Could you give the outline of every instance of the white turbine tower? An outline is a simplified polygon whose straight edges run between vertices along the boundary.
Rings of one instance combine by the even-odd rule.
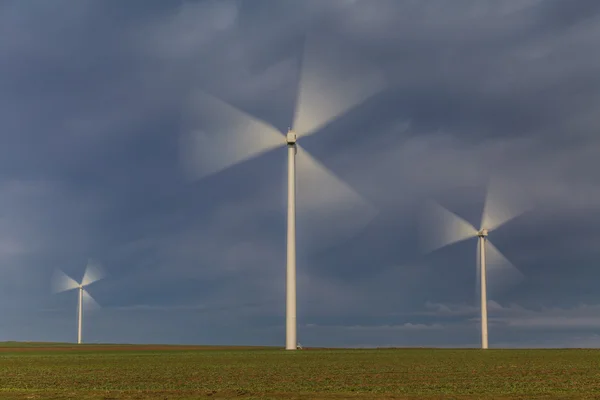
[[[524,277],[517,268],[512,265],[488,239],[488,234],[524,212],[527,208],[524,202],[517,200],[520,196],[509,189],[508,185],[498,185],[499,181],[495,181],[488,188],[480,226],[478,230],[468,222],[434,202],[429,201],[422,227],[422,242],[426,251],[432,251],[458,242],[477,237],[477,278],[479,285],[481,312],[481,349],[488,349],[488,310],[487,306],[488,292],[488,279],[496,289],[519,283]],[[498,200],[503,197],[503,201]]]
[[[82,328],[83,310],[85,304],[90,308],[95,308],[99,307],[98,305],[92,297],[84,288],[89,285],[103,278],[103,272],[99,265],[95,261],[90,260],[87,265],[81,283],[79,283],[59,270],[55,270],[53,277],[53,291],[57,293],[71,290],[78,289],[77,326],[78,345],[82,343]]]
[[[335,224],[321,224],[322,230],[343,228],[347,231],[366,225],[377,212],[351,188],[315,159],[297,143],[299,139],[317,133],[328,124],[377,93],[383,88],[383,81],[379,75],[371,73],[348,59],[334,59],[334,48],[321,47],[322,41],[304,52],[292,128],[285,133],[266,122],[258,119],[204,92],[193,92],[187,116],[187,126],[181,142],[182,163],[185,170],[195,179],[199,179],[261,155],[280,147],[287,147],[287,225],[286,312],[286,350],[297,350],[296,293],[296,195],[299,194],[298,205],[309,209],[313,217],[324,208],[327,213],[347,213],[345,218],[336,218]],[[198,125],[212,123],[208,132],[198,129]],[[300,180],[298,187],[302,190],[296,191],[296,171]],[[329,62],[320,62],[324,57],[330,57]]]

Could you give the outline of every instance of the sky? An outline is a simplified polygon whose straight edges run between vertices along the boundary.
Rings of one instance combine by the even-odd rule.
[[[600,137],[596,134],[600,104],[600,3],[594,0],[453,0],[400,1],[396,0],[210,0],[186,1],[0,0],[0,340],[76,341],[76,292],[51,293],[51,277],[58,268],[79,281],[89,258],[101,261],[107,276],[87,288],[101,308],[84,311],[85,342],[285,345],[285,229],[286,152],[282,147],[200,179],[191,179],[185,162],[185,138],[191,129],[231,128],[232,119],[223,120],[193,100],[196,93],[208,93],[285,132],[293,119],[298,89],[310,84],[302,75],[311,49],[317,72],[330,73],[312,86],[347,100],[344,90],[375,82],[378,90],[316,133],[302,139],[303,152],[298,154],[298,339],[303,346],[410,346],[479,347],[475,238],[425,254],[419,241],[427,200],[433,200],[479,227],[488,183],[499,176],[507,185],[501,201],[527,203],[527,211],[489,234],[490,241],[523,273],[524,281],[489,294],[490,347],[600,347],[600,246]],[[319,179],[303,182],[302,164],[314,159],[346,190],[344,197]],[[219,161],[217,150],[202,155]]]

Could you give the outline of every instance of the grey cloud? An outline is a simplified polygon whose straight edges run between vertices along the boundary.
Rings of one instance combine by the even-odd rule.
[[[406,330],[411,331],[428,330],[432,329],[436,330],[444,328],[439,324],[433,324],[429,325],[425,324],[414,324],[408,322],[400,325],[377,325],[373,326],[363,325],[339,326],[326,326],[326,328],[331,328],[355,331],[404,331]],[[312,324],[307,324],[306,327],[309,328],[322,328],[318,325]]]
[[[600,323],[598,316],[598,305],[581,304],[571,307],[546,307],[528,308],[513,303],[504,306],[494,301],[489,301],[488,306],[489,319],[491,329],[501,328],[534,330],[541,329],[564,330],[576,331],[580,329],[596,329]],[[453,304],[425,303],[425,310],[416,314],[432,317],[457,318],[479,323],[479,307],[463,304]]]
[[[68,295],[50,297],[47,279],[54,267],[81,274],[88,256],[103,260],[110,276],[89,290],[105,308],[97,312],[90,339],[118,341],[213,341],[281,343],[284,290],[283,154],[271,154],[197,184],[185,183],[178,165],[177,148],[182,108],[191,89],[206,89],[282,129],[287,128],[295,99],[301,45],[307,29],[343,40],[386,75],[390,89],[306,141],[306,149],[378,207],[380,214],[361,234],[319,254],[299,252],[299,316],[302,323],[341,328],[301,329],[300,341],[305,345],[335,343],[334,337],[347,326],[444,326],[419,334],[355,330],[346,344],[477,345],[474,251],[468,245],[422,258],[415,244],[417,217],[423,199],[433,197],[474,223],[480,217],[485,184],[490,176],[500,173],[534,200],[534,210],[499,230],[493,241],[529,279],[496,300],[501,304],[519,303],[523,309],[497,309],[496,345],[598,343],[588,331],[594,326],[593,309],[578,310],[576,303],[598,304],[594,283],[599,194],[597,177],[597,7],[594,2],[526,1],[461,1],[450,6],[443,2],[360,1],[348,2],[186,2],[182,6],[143,2],[113,3],[64,1],[51,6],[10,1],[0,4],[0,114],[3,134],[0,245],[3,263],[15,266],[3,270],[1,301],[18,304],[4,320],[2,337],[59,340],[72,334],[74,305]],[[65,310],[63,317],[36,315],[42,304]],[[536,328],[548,332],[546,341],[535,342]],[[543,303],[563,310],[536,310]],[[446,305],[422,310],[426,303]],[[147,311],[135,310],[135,305],[148,305]],[[552,317],[564,326],[550,327]],[[261,303],[250,311],[243,304]],[[447,305],[463,302],[464,310]],[[44,339],[30,333],[46,331]],[[158,310],[181,307],[176,313]]]
[[[600,324],[600,318],[598,318],[598,305],[587,305],[583,304],[578,306],[570,308],[543,308],[536,310],[532,310],[513,305],[508,307],[497,307],[493,311],[495,315],[491,320],[493,324],[504,325],[512,328],[529,329],[542,329],[565,330],[588,329],[596,329]]]

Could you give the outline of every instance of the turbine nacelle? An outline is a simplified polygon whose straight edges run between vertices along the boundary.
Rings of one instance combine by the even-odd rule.
[[[478,237],[485,238],[488,236],[488,229],[481,229],[477,234]]]
[[[297,136],[295,132],[290,128],[287,133],[286,138],[286,142],[288,146],[293,146],[296,144]]]

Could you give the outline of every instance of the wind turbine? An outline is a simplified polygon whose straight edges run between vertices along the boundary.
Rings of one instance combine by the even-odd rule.
[[[500,285],[505,287],[519,283],[525,278],[521,273],[488,239],[488,234],[523,213],[528,208],[525,202],[505,184],[496,179],[488,187],[480,228],[476,228],[465,220],[436,203],[432,201],[428,202],[421,233],[423,246],[426,251],[430,252],[449,245],[473,238],[477,238],[477,276],[481,305],[481,349],[488,349],[488,313],[487,304],[488,274],[492,275],[489,280],[495,284],[497,289]],[[499,200],[503,196],[503,201]]]
[[[287,200],[286,319],[286,350],[297,350],[296,290],[296,194],[301,193],[298,205],[309,207],[314,216],[317,209],[325,207],[332,212],[352,212],[351,218],[338,218],[335,225],[347,230],[366,225],[377,212],[350,187],[317,161],[298,144],[298,140],[318,132],[324,127],[383,89],[383,81],[379,75],[370,73],[356,63],[345,59],[331,60],[334,49],[323,47],[323,40],[310,47],[305,46],[301,66],[299,84],[292,126],[285,134],[275,127],[244,112],[205,92],[196,91],[191,97],[186,121],[188,125],[181,139],[182,165],[193,180],[203,178],[281,147],[287,147]],[[213,123],[208,132],[198,129],[198,124]],[[299,172],[302,191],[296,191],[296,175]],[[318,62],[329,55],[330,62]],[[323,226],[323,231],[333,227]],[[299,161],[297,166],[296,155]]]
[[[78,323],[78,327],[77,331],[78,337],[78,344],[82,344],[82,330],[83,308],[85,304],[94,308],[100,307],[99,306],[85,288],[87,286],[103,278],[103,273],[99,265],[90,259],[87,265],[81,283],[79,283],[60,270],[55,270],[53,277],[53,291],[57,293],[71,290],[78,289],[78,306],[77,311],[78,315],[77,319]]]

